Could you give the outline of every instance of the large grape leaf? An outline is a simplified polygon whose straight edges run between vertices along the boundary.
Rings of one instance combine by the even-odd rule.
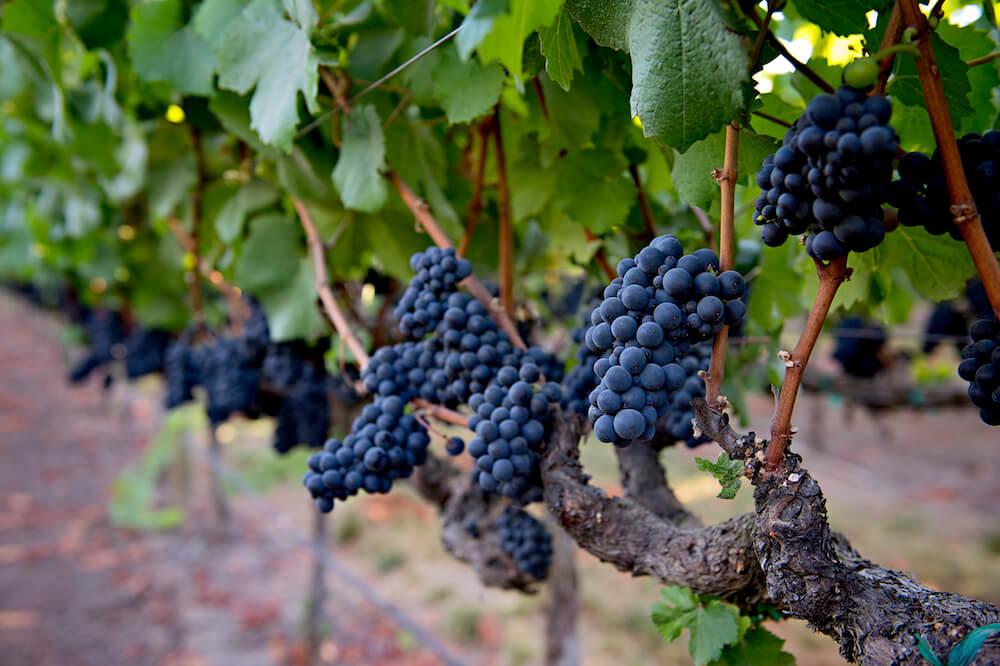
[[[587,149],[570,153],[559,162],[556,188],[557,204],[570,218],[597,234],[608,231],[624,223],[630,209],[636,201],[636,194],[633,183],[623,174],[622,165],[618,164],[611,153],[602,149]]]
[[[61,68],[59,55],[62,31],[54,12],[54,3],[35,0],[18,0],[3,4],[2,19],[2,28],[6,36],[14,38],[22,46],[43,59],[50,69],[50,75],[58,81]]]
[[[526,38],[537,29],[551,24],[562,6],[564,0],[510,0],[508,11],[496,17],[490,31],[483,39],[478,48],[481,59],[485,64],[497,59],[506,67],[509,73],[518,78],[523,78],[522,69],[524,44]]]
[[[802,17],[824,29],[842,36],[864,33],[868,28],[866,13],[874,9],[882,12],[890,3],[885,0],[878,2],[873,2],[861,0],[794,0],[793,4]]]
[[[545,65],[548,75],[565,90],[569,91],[575,70],[582,70],[583,66],[582,54],[577,42],[577,30],[575,23],[566,10],[560,11],[552,25],[539,31],[541,50],[545,58]]]
[[[257,292],[256,295],[267,314],[271,339],[278,342],[296,339],[314,339],[328,332],[329,328],[318,310],[314,268],[309,257],[300,257],[293,272],[285,276],[285,282],[275,287]]]
[[[986,64],[968,68],[968,78],[970,86],[968,100],[973,110],[972,114],[965,118],[962,125],[962,132],[982,132],[989,127],[997,111],[993,98],[993,91],[1000,83],[1000,73],[994,61]],[[995,45],[986,32],[976,29],[974,25],[958,27],[946,21],[942,21],[935,32],[946,42],[957,49],[962,60],[967,61],[989,54],[995,49]]]
[[[220,38],[217,50],[220,87],[231,90],[243,95],[254,89],[250,105],[251,127],[256,130],[263,142],[290,151],[298,121],[298,93],[302,93],[309,111],[315,113],[320,109],[317,100],[318,58],[306,32],[294,23],[285,20],[281,7],[273,0],[254,0],[238,17],[232,20]]]
[[[387,185],[381,173],[387,169],[385,158],[385,141],[382,126],[374,107],[370,105],[355,107],[345,119],[341,151],[332,175],[334,183],[346,208],[367,212],[376,212],[384,205],[387,195]]]
[[[242,247],[235,266],[235,279],[238,286],[249,293],[257,295],[269,289],[277,289],[290,280],[290,276],[298,270],[300,254],[300,232],[296,223],[289,217],[279,214],[266,214],[255,217],[250,224],[250,232]]]
[[[140,78],[147,81],[166,81],[175,89],[185,94],[208,95],[212,93],[212,79],[215,69],[216,59],[208,43],[194,30],[193,26],[182,24],[183,9],[180,0],[154,0],[137,6],[131,12],[132,24],[128,33],[129,52],[134,69]]]
[[[66,4],[66,17],[86,47],[91,50],[104,47],[109,47],[118,42],[125,33],[129,17],[129,8],[127,0],[77,0]]]
[[[489,112],[498,101],[506,75],[502,67],[496,62],[485,66],[473,61],[462,61],[454,50],[448,50],[443,53],[440,63],[432,72],[432,89],[451,124],[468,122]]]
[[[661,635],[668,641],[675,640],[685,628],[691,632],[689,651],[696,664],[704,665],[720,656],[725,645],[738,642],[740,635],[740,613],[736,606],[713,599],[703,604],[690,589],[672,585],[662,589],[661,596],[663,600],[652,605],[652,619]]]
[[[600,45],[629,51],[633,64],[631,102],[632,114],[640,119],[645,135],[654,137],[682,151],[717,130],[735,117],[743,104],[742,87],[748,77],[746,46],[726,25],[720,10],[714,0],[668,0],[656,3],[633,0],[567,0],[567,9]]]
[[[792,666],[796,663],[793,655],[782,650],[785,641],[761,626],[748,630],[739,642],[725,647],[720,657],[710,663],[710,666],[757,666],[765,664],[769,666]]]
[[[242,231],[246,219],[249,214],[275,203],[279,197],[277,189],[267,181],[257,179],[249,182],[244,185],[225,202],[215,219],[215,228],[220,240],[224,243],[229,244],[239,236]]]
[[[192,19],[191,24],[197,33],[203,37],[214,49],[225,30],[232,21],[240,15],[250,0],[205,0],[196,10]]]
[[[883,272],[888,267],[901,267],[919,294],[929,300],[941,300],[953,298],[962,293],[966,280],[974,274],[975,270],[965,244],[946,235],[934,237],[922,228],[901,226],[887,234],[882,244],[873,251],[873,272]]]
[[[492,28],[495,19],[507,11],[508,7],[508,0],[478,0],[468,13],[461,26],[461,30],[455,39],[458,50],[463,59],[467,58],[482,42]]]

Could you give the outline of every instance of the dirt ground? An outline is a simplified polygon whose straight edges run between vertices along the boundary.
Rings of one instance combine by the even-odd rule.
[[[9,295],[0,294],[0,577],[0,666],[237,665],[304,664],[307,599],[314,564],[308,541],[314,512],[299,483],[305,452],[278,462],[268,447],[269,423],[235,424],[219,431],[226,461],[244,480],[231,483],[232,537],[220,540],[203,467],[204,438],[193,430],[170,468],[197,471],[160,484],[159,503],[181,505],[187,518],[174,530],[142,531],[120,528],[109,519],[108,504],[115,479],[143,456],[159,427],[156,385],[103,393],[98,377],[82,387],[67,387],[59,325],[51,318]],[[924,584],[1000,602],[1000,468],[998,431],[980,423],[973,409],[901,411],[873,416],[859,411],[849,421],[839,400],[805,395],[798,414],[811,414],[819,400],[825,414],[820,438],[815,428],[796,445],[827,494],[833,526],[847,533],[862,553],[889,566],[914,572]],[[441,551],[434,512],[405,487],[388,496],[358,498],[337,509],[331,522],[320,656],[324,664],[444,664],[428,643],[438,639],[458,661],[477,666],[536,664],[541,654],[544,593],[530,597],[482,588],[471,572]],[[659,597],[656,582],[620,574],[581,551],[577,557],[581,583],[583,663],[587,666],[690,663],[685,640],[665,646],[648,620],[649,605]],[[744,488],[733,503],[715,499],[717,483],[694,468],[693,457],[717,452],[673,450],[664,455],[674,488],[707,521],[749,509],[750,493]],[[772,626],[801,665],[842,664],[832,643],[797,621]],[[588,442],[583,461],[598,483],[616,492],[615,462],[610,447]],[[752,403],[754,429],[765,432],[773,406],[763,396]],[[390,610],[371,601],[373,595],[391,602]]]

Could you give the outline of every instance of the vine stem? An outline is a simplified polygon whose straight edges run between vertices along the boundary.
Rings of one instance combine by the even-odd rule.
[[[219,271],[213,269],[207,260],[196,253],[197,246],[193,238],[184,228],[182,223],[176,218],[169,218],[168,226],[183,249],[196,257],[196,269],[202,277],[214,286],[228,300],[231,313],[244,322],[248,314],[246,307],[241,297],[242,293],[240,289],[228,283]]]
[[[655,238],[656,234],[653,215],[649,201],[642,187],[638,166],[635,164],[629,164],[629,172],[635,186],[642,219],[649,240]]]
[[[753,115],[757,116],[774,123],[787,128],[792,128],[792,123],[788,122],[768,113],[759,111],[752,111]]]
[[[895,2],[884,35],[879,47],[879,53],[888,50],[899,41],[902,30],[902,17],[899,3]],[[895,61],[896,52],[891,50],[879,60],[879,75],[872,95],[883,95]]]
[[[691,210],[698,222],[705,236],[705,241],[708,246],[714,245],[714,226],[706,212],[696,205],[690,205]]]
[[[967,63],[971,67],[982,65],[993,61],[1000,57],[1000,51],[995,51],[991,53],[971,60]]]
[[[984,232],[976,205],[965,175],[938,69],[930,40],[930,30],[927,20],[921,12],[916,0],[897,0],[905,24],[917,28],[917,40],[920,56],[916,63],[923,93],[943,165],[951,203],[951,212],[980,276],[995,315],[1000,319],[1000,267]]]
[[[766,13],[754,43],[750,59],[750,71],[752,76],[754,70],[758,65],[761,52],[769,31],[768,29],[774,10],[774,2],[769,0],[766,4]]]
[[[721,188],[721,206],[719,240],[720,269],[724,271],[732,269],[734,262],[734,238],[735,192],[738,175],[737,169],[739,141],[739,128],[738,121],[734,120],[726,127],[724,159],[723,169],[715,174]],[[725,400],[721,396],[721,390],[724,374],[729,326],[725,324],[714,340],[709,370],[706,379],[706,399],[709,405],[721,412],[725,407]]]
[[[602,244],[596,250],[594,254],[594,260],[600,268],[609,281],[618,277],[617,272],[611,265],[606,255]],[[584,234],[588,242],[600,241],[589,228],[583,227]]]
[[[780,40],[769,30],[767,30],[767,39],[775,49],[781,55],[798,71],[823,91],[831,94],[835,92],[834,88],[806,64],[800,61],[792,55]],[[747,14],[759,29],[765,30],[766,26],[763,20],[758,14],[755,7],[751,7]]]
[[[453,248],[452,243],[431,213],[426,202],[419,198],[395,171],[387,171],[385,176],[397,191],[421,227],[439,248]],[[507,312],[478,279],[475,275],[470,275],[461,282],[476,299],[484,305],[497,325],[508,334],[512,344],[523,350],[527,348]]]
[[[818,292],[808,317],[805,327],[792,353],[786,360],[786,372],[771,430],[771,438],[765,454],[765,470],[772,473],[776,470],[781,462],[786,448],[791,439],[791,419],[797,394],[803,374],[839,286],[849,277],[851,272],[847,267],[847,257],[845,256],[825,264],[815,261],[820,282]]]
[[[493,139],[495,147],[498,175],[499,260],[500,278],[500,296],[501,304],[507,312],[514,312],[514,243],[505,157],[502,140],[500,106],[496,105],[494,113]]]
[[[434,404],[422,398],[414,398],[411,402],[416,408],[425,412],[437,420],[464,427],[468,427],[468,422],[469,416],[442,406]]]
[[[334,297],[329,281],[322,242],[309,213],[302,201],[293,197],[293,203],[308,240],[314,266],[316,289],[325,312],[336,330],[349,348],[357,361],[360,369],[364,369],[369,361],[369,356],[348,323]]]
[[[480,124],[478,130],[478,135],[480,139],[480,152],[478,159],[474,185],[474,190],[467,209],[467,218],[465,231],[456,252],[458,256],[463,257],[467,254],[469,245],[483,207],[483,200],[484,178],[489,138],[492,128],[491,120],[487,119]]]
[[[201,262],[200,249],[200,230],[202,214],[204,189],[207,181],[207,174],[201,137],[199,129],[192,127],[190,131],[190,137],[196,162],[196,182],[191,195],[191,228],[190,237],[191,241],[188,251],[194,256],[194,266],[186,275],[194,323],[199,334],[204,332],[205,323],[201,290],[198,267]]]

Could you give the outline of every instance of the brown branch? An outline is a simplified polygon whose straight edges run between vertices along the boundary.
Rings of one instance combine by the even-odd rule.
[[[791,419],[798,390],[801,379],[838,288],[850,276],[850,270],[846,267],[848,257],[844,256],[825,264],[816,260],[817,273],[820,281],[819,288],[804,329],[794,350],[786,360],[786,373],[779,398],[775,418],[771,428],[771,440],[766,453],[766,470],[772,473],[776,471],[784,456],[787,446],[791,439]]]
[[[204,331],[205,323],[198,267],[201,261],[200,250],[200,231],[203,208],[203,201],[204,189],[207,182],[207,174],[200,132],[198,128],[192,127],[189,132],[196,163],[196,181],[191,196],[191,226],[189,251],[194,257],[194,268],[186,273],[186,279],[188,283],[189,299],[195,325],[199,333]]]
[[[902,17],[898,1],[893,6],[884,36],[878,51],[885,50],[898,42],[902,32]],[[879,62],[879,75],[872,95],[883,95],[895,61],[896,51],[892,51],[883,57]]]
[[[317,231],[305,206],[301,200],[294,198],[293,203],[308,240],[314,266],[316,289],[324,310],[337,332],[345,342],[357,361],[359,368],[363,370],[369,362],[369,357],[341,311],[330,286],[322,242]]]
[[[775,1],[768,0],[766,7],[766,12],[762,23],[759,28],[758,34],[755,40],[751,54],[750,61],[750,73],[752,74],[758,65],[761,52],[768,33],[770,23],[774,10]],[[756,14],[756,9],[753,13]]]
[[[644,226],[649,241],[656,237],[654,219],[650,204],[642,186],[637,164],[630,164],[628,169],[637,192],[637,197]]]
[[[432,417],[438,420],[455,425],[467,427],[469,416],[442,406],[433,404],[422,398],[413,398],[412,403],[416,408],[425,412]]]
[[[195,268],[202,277],[215,287],[228,301],[230,310],[233,316],[243,322],[249,313],[242,298],[242,290],[228,283],[219,271],[214,269],[204,257],[196,254],[197,247],[195,241],[184,228],[182,223],[176,218],[168,218],[168,226],[183,249],[195,256],[196,262]]]
[[[604,251],[602,243],[595,251],[594,256],[594,260],[600,268],[609,281],[618,277],[617,272],[611,265]],[[600,241],[587,227],[583,227],[584,234],[588,242]]]
[[[792,128],[792,123],[788,122],[768,113],[759,111],[753,111],[753,115],[757,116],[774,123],[787,128]]]
[[[335,99],[338,109],[342,109],[346,113],[351,112],[351,106],[344,92],[346,85],[342,87],[334,78],[328,68],[324,66],[319,66],[319,72],[325,84]],[[336,114],[331,117],[331,137],[335,146],[339,148],[341,144]]]
[[[426,202],[419,198],[397,173],[390,171],[384,175],[397,191],[416,219],[422,230],[427,233],[438,247],[445,248],[454,247],[431,213]],[[470,275],[461,282],[476,299],[484,305],[494,321],[508,336],[513,344],[522,350],[527,348],[508,314],[497,301],[474,275]]]
[[[534,77],[532,80],[533,89],[539,102],[540,108],[547,124],[549,121],[549,112],[544,92],[538,77]]]
[[[920,10],[916,0],[898,0],[904,23],[917,29],[920,55],[916,63],[928,111],[943,165],[951,202],[951,212],[969,251],[986,291],[995,314],[1000,319],[1000,266],[984,233],[979,214],[965,175],[931,42],[929,25]]]
[[[726,128],[724,160],[723,169],[716,175],[721,188],[720,238],[719,247],[720,267],[722,271],[732,270],[734,263],[734,238],[735,192],[738,177],[737,164],[739,141],[739,129],[738,122],[734,120]],[[725,400],[721,395],[721,391],[724,374],[729,326],[724,324],[719,334],[715,336],[709,369],[705,379],[707,400],[712,405],[721,411],[725,408]],[[771,12],[771,3],[768,3],[768,16]]]
[[[666,473],[659,459],[659,449],[650,442],[636,441],[628,446],[615,449],[618,461],[623,490],[627,499],[642,506],[658,517],[681,527],[698,527],[702,524],[680,501],[666,482]]]
[[[514,293],[514,243],[505,157],[502,141],[500,105],[497,105],[494,114],[493,138],[495,147],[498,175],[499,260],[500,284],[500,301],[505,310],[509,313],[515,312]]]
[[[483,200],[484,178],[488,146],[489,142],[489,136],[492,131],[492,119],[486,119],[478,127],[478,134],[480,141],[480,153],[478,157],[473,193],[468,205],[465,232],[460,242],[456,254],[461,257],[466,256],[470,242],[483,207]]]
[[[767,39],[775,49],[781,55],[798,71],[823,91],[829,93],[834,93],[835,89],[806,64],[800,61],[792,55],[780,40],[776,37],[772,31],[767,30]],[[748,15],[759,29],[766,29],[764,22],[758,14],[755,7],[750,7],[747,12]]]
[[[705,236],[705,241],[708,246],[714,245],[714,226],[708,215],[704,210],[697,206],[691,205],[690,207],[692,211],[703,231]]]

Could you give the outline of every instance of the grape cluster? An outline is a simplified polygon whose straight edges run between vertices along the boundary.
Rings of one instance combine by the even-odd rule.
[[[261,367],[261,383],[269,388],[278,392],[287,392],[295,386],[302,374],[307,363],[304,346],[296,342],[271,343],[267,346]]]
[[[364,408],[360,417],[354,421],[350,434],[342,440],[330,439],[325,442],[322,452],[311,455],[308,460],[309,471],[304,476],[303,483],[315,500],[318,509],[325,513],[332,511],[334,499],[343,500],[363,490],[369,493],[388,493],[394,480],[410,476],[415,466],[425,463],[429,438],[414,416],[404,413],[405,403],[397,396],[379,397]]]
[[[457,257],[454,248],[441,249],[436,247],[430,247],[424,252],[416,253],[411,257],[410,266],[417,273],[411,280],[394,311],[399,323],[399,331],[410,340],[420,340],[434,330],[444,313],[444,303],[449,295],[456,291],[458,283],[471,274],[471,265],[466,259]]]
[[[684,443],[687,447],[692,448],[710,441],[706,436],[695,437],[693,424],[694,412],[690,401],[695,397],[704,397],[706,393],[704,378],[698,373],[708,370],[713,346],[709,341],[690,346],[690,350],[678,363],[686,374],[685,378],[679,389],[671,393],[665,418],[665,430],[673,439]]]
[[[168,347],[164,361],[164,376],[166,385],[165,398],[165,407],[169,410],[189,401],[193,400],[193,388],[199,384],[199,371],[191,345],[192,331],[187,330]]]
[[[897,167],[899,179],[892,182],[887,198],[889,203],[898,208],[898,222],[906,226],[924,226],[929,233],[936,235],[949,233],[954,240],[963,240],[950,211],[951,202],[939,151],[935,150],[931,156],[918,152],[909,152],[900,159]],[[993,248],[1000,249],[1000,131],[992,130],[983,134],[969,133],[957,140],[964,171],[968,179],[984,229]]]
[[[577,365],[566,375],[563,385],[563,400],[561,406],[563,410],[582,415],[586,415],[589,407],[588,397],[590,393],[600,381],[593,369],[595,362],[603,355],[591,351],[585,343],[585,336],[589,319],[589,313],[585,318],[584,326],[572,330],[572,340],[579,345],[576,352]]]
[[[97,368],[115,359],[115,352],[119,345],[125,341],[124,323],[119,312],[108,309],[100,308],[94,310],[86,323],[87,333],[91,342],[87,354],[70,370],[68,379],[72,383],[78,383],[83,381]]]
[[[922,349],[924,354],[930,354],[941,342],[941,337],[951,337],[956,339],[956,346],[959,354],[965,345],[959,340],[965,336],[968,329],[968,322],[965,314],[956,307],[952,302],[942,301],[936,305],[925,327]]]
[[[131,333],[126,341],[126,352],[125,363],[127,376],[132,379],[159,372],[163,369],[165,360],[166,351],[171,341],[171,336],[169,332],[161,329],[147,329],[138,325]]]
[[[601,382],[589,395],[589,416],[598,440],[624,446],[634,440],[653,438],[658,420],[668,411],[670,394],[684,386],[688,374],[678,362],[694,344],[711,338],[726,324],[735,325],[745,316],[746,306],[741,300],[746,286],[742,275],[733,270],[717,273],[720,264],[714,252],[705,248],[685,256],[681,243],[673,236],[665,235],[655,239],[634,258],[622,260],[617,267],[618,275],[604,291],[604,302],[591,313],[592,327],[584,334],[588,349],[599,356],[592,367]]]
[[[540,581],[546,578],[551,564],[553,550],[551,537],[543,524],[522,509],[507,506],[497,519],[496,524],[501,548],[513,558],[519,571],[529,574]]]
[[[214,425],[224,422],[233,414],[245,411],[255,404],[260,380],[260,367],[253,358],[246,355],[246,347],[239,338],[217,338],[210,344],[199,348],[197,355],[199,381],[205,389],[207,401],[206,412],[210,422]]]
[[[881,350],[887,342],[886,334],[883,328],[876,323],[867,321],[860,317],[852,316],[844,319],[838,324],[834,332],[836,344],[833,356],[841,365],[845,373],[853,377],[870,378],[877,374],[884,367],[879,355]]]
[[[973,324],[970,330],[972,343],[964,348],[961,355],[963,359],[958,368],[958,373],[961,378],[969,382],[969,396],[974,405],[980,408],[980,417],[983,422],[992,426],[1000,425],[1000,327],[995,319],[982,319]]]
[[[280,453],[285,453],[301,443],[310,448],[318,448],[324,445],[330,426],[330,413],[327,392],[327,374],[324,367],[311,364],[307,364],[291,392],[281,399],[273,441],[273,448]]]
[[[559,403],[562,398],[562,389],[557,382],[547,382],[539,386],[541,371],[530,352],[511,354],[518,358],[512,363],[505,363],[485,391],[472,395],[467,404],[475,413],[469,418],[468,427],[477,434],[468,444],[468,452],[475,460],[477,481],[484,490],[497,493],[523,504],[541,500],[537,447],[544,440],[548,427],[553,403]]]
[[[892,112],[891,104],[884,96],[874,95],[866,98],[864,92],[844,85],[833,94],[822,94],[813,98],[785,136],[782,147],[766,158],[755,179],[763,191],[756,202],[755,222],[762,226],[761,237],[765,244],[774,247],[782,245],[790,235],[809,233],[806,243],[807,252],[814,258],[827,261],[846,255],[848,251],[863,252],[880,244],[885,234],[881,207],[892,176],[892,163],[899,144],[895,131],[888,123]]]

